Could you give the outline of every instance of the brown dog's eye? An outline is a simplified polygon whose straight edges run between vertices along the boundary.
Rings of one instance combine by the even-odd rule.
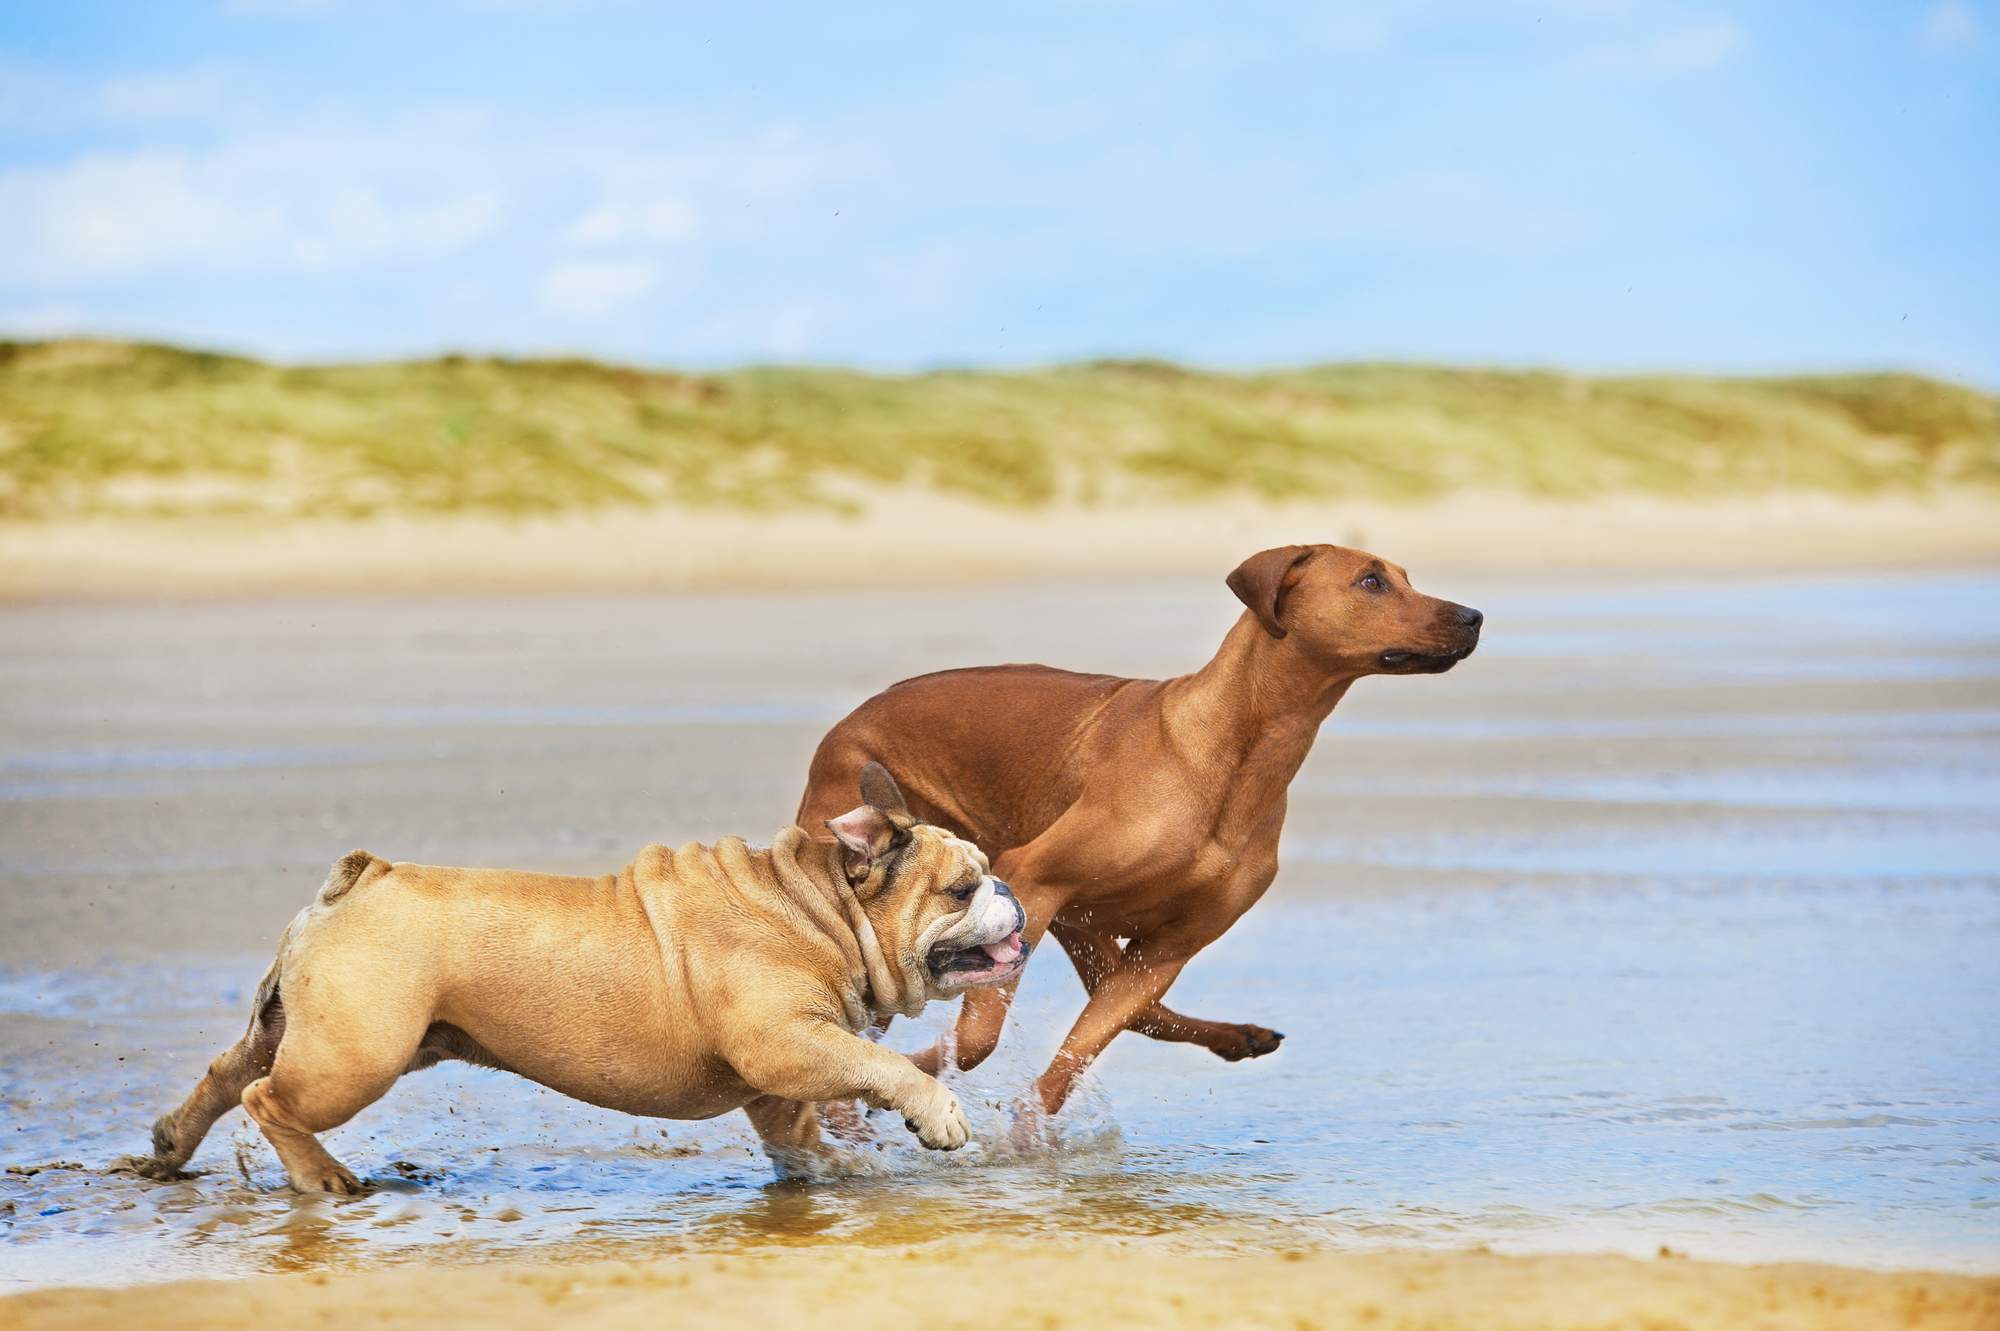
[[[1371,574],[1358,581],[1357,586],[1372,591],[1378,591],[1382,589],[1382,581],[1375,575]]]

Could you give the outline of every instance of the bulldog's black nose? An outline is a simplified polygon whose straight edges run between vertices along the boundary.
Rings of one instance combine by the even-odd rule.
[[[1483,622],[1483,614],[1478,610],[1470,607],[1458,606],[1455,612],[1457,619],[1464,627],[1477,629]]]
[[[994,890],[996,895],[1011,898],[1015,895],[1008,884],[1003,880],[994,878]]]

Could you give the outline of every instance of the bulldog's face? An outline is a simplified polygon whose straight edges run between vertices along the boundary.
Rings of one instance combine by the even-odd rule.
[[[886,788],[864,786],[864,794],[895,803],[893,808],[869,804],[826,824],[847,848],[845,871],[889,963],[901,972],[898,980],[921,988],[928,1000],[947,1000],[969,989],[1006,984],[1019,976],[1030,952],[1020,936],[1027,923],[1025,910],[1007,884],[991,875],[988,859],[978,847],[938,827],[919,823],[902,805],[900,794],[889,781]]]
[[[935,828],[912,829],[917,833],[934,833],[953,856],[967,863],[940,891],[958,908],[931,921],[918,936],[913,952],[922,959],[930,998],[947,999],[968,989],[1006,984],[1018,976],[1025,965],[1029,951],[1021,936],[1026,926],[1026,911],[1007,883],[990,875],[987,858],[976,846]]]

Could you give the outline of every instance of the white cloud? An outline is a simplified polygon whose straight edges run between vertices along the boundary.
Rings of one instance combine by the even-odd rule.
[[[53,338],[74,335],[91,331],[92,320],[85,308],[73,303],[60,301],[19,306],[0,306],[0,329],[6,330],[6,336],[32,338]]]
[[[1653,43],[1648,53],[1652,67],[1662,73],[1671,74],[1695,72],[1715,67],[1733,56],[1743,46],[1743,35],[1735,25],[1725,22],[1709,22],[1664,37]]]
[[[814,300],[795,300],[786,303],[771,316],[765,335],[765,348],[769,353],[779,356],[796,356],[814,344],[815,336],[825,324],[831,312],[822,302]]]
[[[1388,21],[1379,14],[1350,10],[1333,12],[1310,25],[1307,30],[1308,39],[1331,49],[1353,53],[1366,53],[1380,51],[1388,44],[1390,33]]]
[[[188,124],[220,122],[241,103],[241,89],[233,85],[231,75],[220,66],[212,65],[89,81],[0,60],[0,130],[39,135],[110,129],[121,132],[185,128]]]
[[[211,68],[114,79],[102,85],[96,100],[110,119],[148,123],[175,120],[199,120],[213,117],[225,106],[230,89],[222,71]]]
[[[1607,76],[1674,76],[1701,72],[1720,66],[1738,54],[1747,45],[1744,31],[1728,21],[1714,21],[1694,25],[1637,45],[1602,45],[1589,50],[1571,63],[1577,73]]]
[[[386,258],[434,257],[457,250],[494,226],[502,191],[465,171],[466,162],[440,143],[416,144],[398,136],[312,131],[237,140],[209,150],[158,148],[118,153],[86,153],[60,165],[0,171],[0,280],[31,285],[95,282],[129,274],[178,269],[255,271],[339,268]]]
[[[609,203],[598,206],[578,219],[569,229],[566,237],[575,244],[598,245],[631,240],[668,244],[694,239],[699,230],[696,212],[690,204],[679,198],[662,198],[639,204]]]
[[[1917,29],[1917,45],[1924,53],[1934,56],[1949,56],[1978,45],[1981,37],[1980,26],[1971,8],[1960,0],[1940,0],[1926,9]]]
[[[1526,253],[1546,250],[1577,238],[1587,230],[1582,218],[1564,210],[1508,200],[1487,178],[1474,173],[1436,170],[1414,172],[1370,184],[1341,197],[1323,214],[1327,238],[1384,243],[1400,247],[1494,253]]]
[[[331,11],[334,7],[334,0],[227,0],[223,8],[227,13],[250,17],[302,17]]]
[[[647,293],[657,281],[659,271],[652,263],[641,261],[625,262],[566,262],[559,264],[544,275],[539,288],[540,299],[547,308],[557,313],[585,320],[595,320],[617,312]]]

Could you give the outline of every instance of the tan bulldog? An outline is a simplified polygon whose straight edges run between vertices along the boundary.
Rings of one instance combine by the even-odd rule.
[[[383,1096],[400,1076],[450,1058],[507,1070],[590,1104],[651,1118],[704,1119],[743,1107],[781,1171],[805,1169],[825,1155],[812,1102],[855,1098],[899,1112],[926,1148],[949,1150],[966,1144],[970,1128],[953,1094],[906,1059],[860,1036],[876,1019],[919,1014],[927,1002],[1016,979],[1025,963],[1024,911],[975,846],[913,818],[885,769],[872,762],[862,771],[863,806],[827,822],[833,842],[786,827],[766,850],[732,837],[707,845],[647,846],[623,873],[595,878],[393,864],[358,849],[335,864],[315,900],[293,920],[258,991],[247,1035],[215,1060],[187,1101],[155,1123],[152,1157],[126,1157],[118,1166],[153,1177],[175,1177],[215,1121],[239,1102],[260,1126],[299,1191],[357,1194],[364,1185],[315,1139]]]

